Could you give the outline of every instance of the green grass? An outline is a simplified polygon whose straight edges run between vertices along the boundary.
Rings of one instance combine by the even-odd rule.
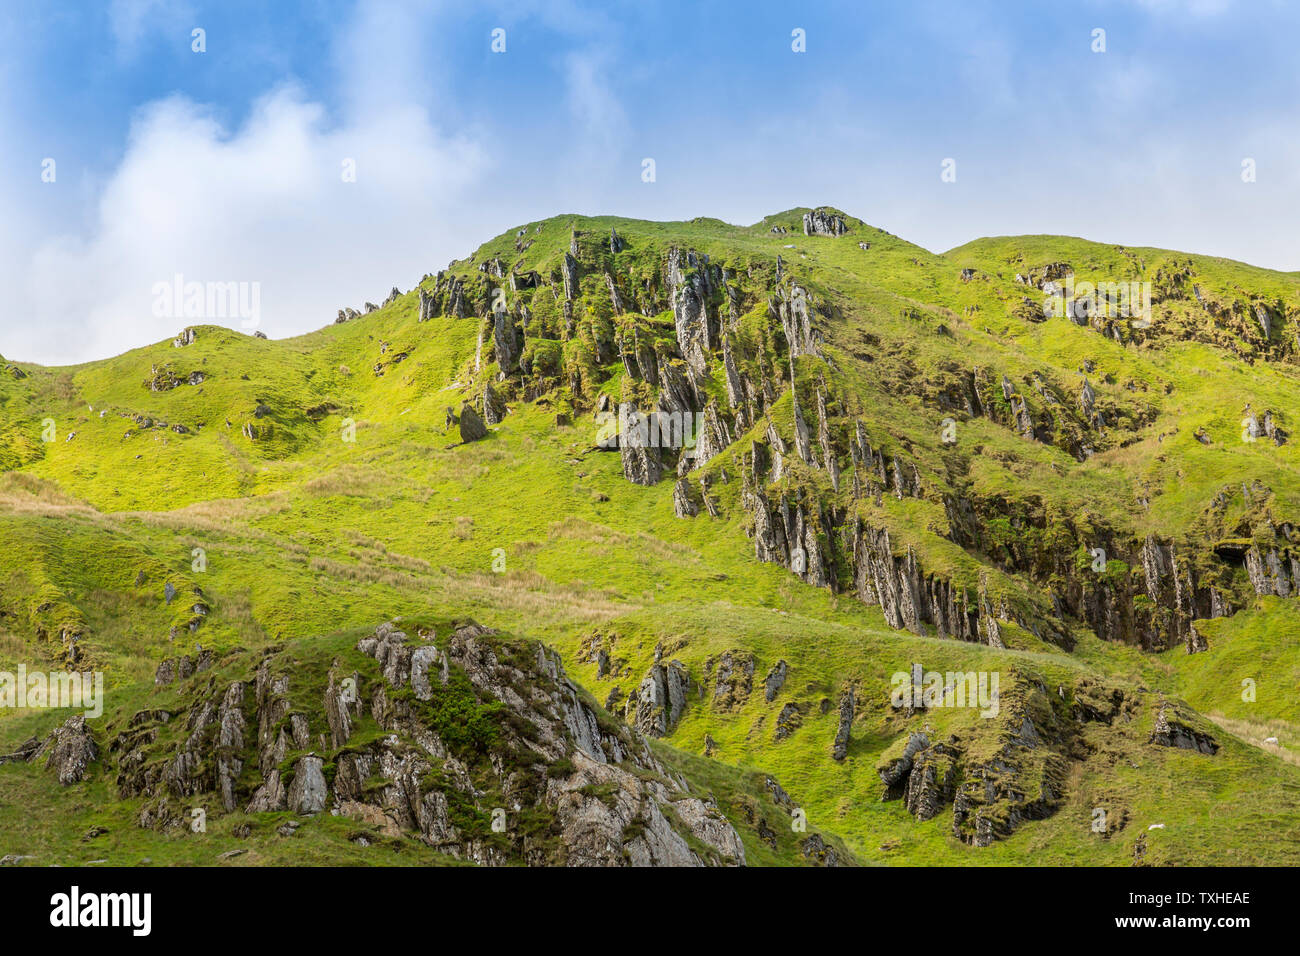
[[[475,371],[479,318],[418,320],[414,290],[374,314],[292,339],[265,341],[206,325],[184,349],[165,341],[88,365],[0,374],[0,666],[57,662],[61,632],[76,631],[86,661],[105,672],[112,707],[131,705],[161,659],[202,646],[223,651],[372,627],[382,619],[465,616],[551,644],[596,699],[635,689],[661,643],[700,682],[708,661],[730,649],[755,656],[754,692],[739,710],[720,712],[695,694],[665,753],[737,814],[757,808],[778,834],[780,853],[744,829],[747,851],[758,862],[789,861],[794,850],[761,781],[772,774],[819,828],[864,863],[1130,864],[1138,832],[1146,835],[1148,863],[1295,862],[1297,802],[1300,769],[1259,743],[1269,733],[1295,746],[1300,650],[1293,600],[1252,601],[1242,570],[1228,580],[1239,615],[1198,624],[1210,651],[1154,655],[1099,640],[1076,622],[1070,654],[1008,623],[1007,652],[891,631],[877,608],[805,585],[780,567],[756,563],[740,498],[738,457],[759,430],[742,437],[707,467],[722,516],[675,519],[669,479],[648,490],[624,481],[618,455],[595,452],[594,398],[636,392],[617,358],[601,364],[598,342],[617,325],[671,338],[671,315],[613,317],[601,268],[583,268],[576,336],[562,343],[563,314],[548,289],[532,293],[526,372],[507,387],[511,412],[486,440],[463,446],[444,413],[478,397],[497,368],[488,333]],[[728,266],[745,295],[735,337],[747,375],[773,353],[762,289],[780,256],[823,313],[828,363],[800,358],[801,397],[824,375],[847,417],[860,419],[874,447],[916,463],[926,495],[856,503],[862,518],[915,550],[924,569],[1048,614],[1044,587],[1008,566],[1002,550],[1073,557],[1102,531],[1135,542],[1152,533],[1205,553],[1222,538],[1250,538],[1300,514],[1298,446],[1240,440],[1246,404],[1294,431],[1300,418],[1293,314],[1300,314],[1300,279],[1223,260],[1050,237],[987,238],[938,256],[851,218],[847,237],[803,237],[795,209],[749,227],[563,216],[522,227],[533,245],[517,253],[513,229],[453,267],[479,293],[488,260],[554,277],[576,227],[585,263],[600,262],[633,287],[657,276],[670,246],[690,247]],[[916,659],[937,670],[1023,670],[1070,689],[1085,678],[1124,681],[1142,696],[1141,727],[1089,727],[1059,811],[977,851],[952,837],[949,812],[921,825],[882,795],[876,765],[912,729],[886,708],[890,675]],[[0,767],[0,854],[31,845],[42,861],[203,862],[228,847],[214,835],[164,840],[136,828],[102,779],[61,791],[35,767]],[[1061,260],[1082,276],[1149,278],[1158,288],[1155,326],[1120,343],[1058,317],[1036,322],[1019,300],[1042,297],[1011,276]],[[1031,376],[1059,398],[1062,442],[1076,433],[1083,365],[1111,424],[1086,461],[942,402],[975,366],[1006,375],[1034,412],[1045,406]],[[234,862],[425,862],[430,852],[406,841],[350,844],[337,821],[315,820],[288,839],[261,825]],[[1220,722],[1214,759],[1147,745],[1155,692],[1170,692]],[[1202,294],[1219,303],[1275,302],[1279,317],[1267,343],[1250,317],[1211,316],[1166,276],[1189,262]],[[997,551],[965,550],[946,537],[945,494],[996,516]],[[864,696],[847,760],[830,760],[839,692],[852,681]],[[53,724],[52,715],[0,715],[0,741],[12,743]],[[185,597],[200,586],[212,611],[191,635],[189,602],[163,603],[167,580]],[[1119,806],[1131,823],[1106,839],[1089,830],[1092,807]],[[155,393],[144,384],[168,363],[176,374],[203,371],[204,382]],[[618,676],[598,680],[590,646],[599,637],[622,663]],[[768,705],[761,679],[780,658],[791,666],[784,691]],[[805,712],[788,740],[772,739],[777,713],[792,700]],[[826,476],[793,463],[791,485],[830,492]],[[793,411],[783,394],[773,416],[788,437]],[[1115,577],[1127,579],[1133,556],[1111,554]],[[629,246],[614,256],[602,245],[613,227]],[[100,820],[110,835],[82,845],[80,835]],[[957,419],[956,445],[940,440],[946,417]],[[1242,679],[1257,680],[1256,701],[1240,700]],[[46,418],[55,422],[55,441],[41,441]],[[708,391],[726,403],[718,373]],[[169,425],[142,429],[136,415]]]

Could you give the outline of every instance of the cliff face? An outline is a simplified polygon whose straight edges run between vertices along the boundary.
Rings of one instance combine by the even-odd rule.
[[[1133,487],[1135,513],[1067,510],[1038,494],[984,488],[983,444],[958,438],[959,431],[1010,436],[1035,449],[1001,455],[1007,459],[1054,451],[1060,489],[1068,499],[1070,478],[1060,454],[1081,465],[1141,441],[1159,414],[1151,383],[1129,381],[1121,388],[1096,359],[1082,360],[1068,385],[1058,364],[1026,365],[1024,354],[1006,355],[1002,367],[975,360],[954,327],[978,316],[984,305],[967,306],[963,320],[941,305],[903,308],[908,336],[928,338],[925,369],[906,342],[883,342],[861,305],[856,282],[811,266],[792,243],[767,256],[747,248],[709,253],[675,243],[573,230],[560,260],[530,247],[513,267],[494,256],[466,274],[439,273],[421,296],[423,318],[467,299],[478,303],[483,343],[474,380],[485,412],[497,417],[502,402],[527,401],[557,385],[574,410],[617,416],[624,476],[637,485],[652,485],[675,473],[673,509],[682,519],[744,511],[757,559],[782,565],[806,582],[880,606],[890,626],[1000,647],[1006,621],[1068,650],[1077,623],[1108,640],[1195,652],[1206,646],[1193,621],[1229,615],[1256,595],[1290,596],[1300,580],[1300,534],[1261,505],[1273,492],[1243,487],[1239,504],[1230,485],[1202,504],[1201,515],[1166,534],[1148,531],[1152,491]],[[1014,276],[967,267],[946,278],[967,297],[994,296],[1028,325],[1056,316],[1095,337],[1095,352],[1163,347],[1186,340],[1224,345],[1269,361],[1294,362],[1300,339],[1279,338],[1279,324],[1228,321],[1246,306],[1220,306],[1191,281],[1198,275],[1190,261],[1146,270],[1165,325],[1121,320],[1097,296],[1074,295],[1075,268],[1068,262],[1034,264],[1021,253]],[[835,243],[827,256],[856,251],[852,267],[871,270],[897,258],[879,247],[886,233],[822,207],[802,214],[802,231],[811,243]],[[901,543],[886,498],[943,510],[924,530],[974,556],[979,567],[957,575],[932,565],[925,548]],[[1288,440],[1275,412],[1247,412],[1242,435],[1278,448]],[[883,421],[871,401],[882,387],[907,400],[908,417]],[[516,352],[540,351],[546,342],[570,343],[561,364],[516,363]],[[1289,315],[1294,305],[1259,304],[1260,292],[1249,295],[1268,315]],[[876,350],[895,360],[876,371]],[[538,254],[550,272],[524,265]],[[1194,440],[1213,444],[1202,428]]]

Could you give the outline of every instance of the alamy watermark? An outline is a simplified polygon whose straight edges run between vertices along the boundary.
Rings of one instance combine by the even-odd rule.
[[[153,302],[152,311],[155,317],[165,318],[208,319],[239,319],[242,329],[255,330],[260,326],[260,282],[254,281],[186,281],[182,274],[176,273],[171,281],[157,281],[152,287]]]
[[[1045,315],[1049,317],[1061,316],[1082,323],[1094,318],[1129,318],[1134,328],[1148,328],[1152,323],[1151,283],[1144,281],[1094,283],[1085,280],[1076,282],[1072,273],[1060,282],[1045,282],[1042,287],[1045,294],[1043,306]]]
[[[20,664],[17,673],[0,670],[0,708],[84,708],[84,717],[97,719],[103,712],[103,673],[97,672],[28,672],[25,665]]]
[[[697,439],[703,427],[704,412],[640,412],[631,403],[621,403],[617,414],[610,411],[601,412],[595,417],[599,428],[597,435],[597,447],[608,449],[619,448],[622,441],[629,447],[681,449],[686,457],[693,457]]]
[[[982,718],[996,717],[999,712],[999,672],[957,672],[921,671],[919,664],[912,672],[900,671],[892,675],[891,705],[896,709],[931,709],[949,707],[978,707]]]

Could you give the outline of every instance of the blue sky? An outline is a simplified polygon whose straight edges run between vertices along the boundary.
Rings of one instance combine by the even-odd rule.
[[[55,365],[101,357],[172,335],[185,321],[151,313],[153,285],[180,272],[187,280],[259,282],[262,329],[274,338],[324,326],[339,308],[381,298],[514,225],[567,211],[673,219],[708,215],[743,224],[795,205],[831,204],[938,252],[986,234],[1052,233],[1218,254],[1288,271],[1300,268],[1300,76],[1291,64],[1300,11],[1272,0],[1098,0],[1094,2],[726,3],[488,3],[111,1],[106,4],[11,0],[0,11],[0,274],[8,306],[0,320],[0,355]],[[656,182],[641,182],[642,159],[656,160]],[[506,52],[491,52],[491,31],[506,30]],[[941,162],[956,160],[956,182],[941,182]],[[206,53],[191,51],[194,28],[205,30]],[[806,53],[790,49],[795,28],[806,31]],[[341,181],[343,160],[355,160],[356,182]],[[55,159],[55,182],[42,182],[44,159]],[[1093,30],[1105,29],[1105,52],[1093,52]],[[1255,160],[1256,181],[1241,181],[1246,158]]]

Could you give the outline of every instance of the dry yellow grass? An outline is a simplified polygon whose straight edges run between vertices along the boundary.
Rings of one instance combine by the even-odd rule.
[[[1265,722],[1255,722],[1229,718],[1218,712],[1212,712],[1207,715],[1210,720],[1239,739],[1272,754],[1293,765],[1300,766],[1300,754],[1283,745],[1265,742],[1269,738],[1293,740],[1300,739],[1300,728],[1282,720],[1273,720]]]

